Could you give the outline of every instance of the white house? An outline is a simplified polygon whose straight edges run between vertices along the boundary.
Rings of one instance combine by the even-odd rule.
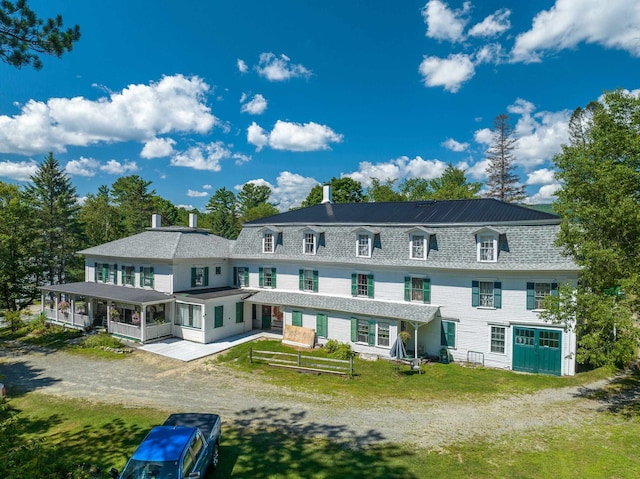
[[[288,324],[313,328],[320,344],[331,338],[351,344],[355,351],[386,357],[400,330],[410,332],[409,350],[413,355],[440,356],[443,350],[453,361],[476,361],[492,367],[562,375],[575,374],[575,334],[540,320],[538,314],[544,296],[557,293],[559,283],[576,284],[579,268],[554,245],[561,219],[554,215],[491,199],[468,200],[335,204],[329,202],[245,223],[237,241],[224,240],[194,226],[162,228],[157,224],[143,233],[82,251],[86,259],[86,282],[45,288],[56,302],[72,303],[71,318],[82,305],[90,324],[104,323],[110,332],[145,341],[167,334],[206,343],[256,328],[280,330]],[[60,310],[52,304],[47,315],[60,321]],[[116,297],[117,290],[140,293],[140,297]],[[134,310],[143,316],[139,326],[131,321]],[[117,308],[116,319],[110,312]]]

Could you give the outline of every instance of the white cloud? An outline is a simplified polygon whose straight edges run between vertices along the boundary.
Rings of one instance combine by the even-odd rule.
[[[153,82],[148,85],[130,85],[121,91],[94,101],[83,97],[67,98],[52,98],[45,102],[30,100],[20,109],[20,113],[11,117],[0,114],[0,152],[23,154],[43,153],[51,151],[66,151],[66,146],[85,146],[102,142],[118,142],[131,141],[148,142],[160,135],[173,132],[196,133],[206,133],[219,122],[204,101],[209,87],[200,77],[164,76],[159,82]]]
[[[190,148],[184,152],[174,155],[171,159],[171,165],[176,166],[180,166],[192,168],[198,170],[204,170],[217,172],[221,170],[220,161],[226,159],[231,158],[232,152],[225,146],[223,142],[220,141],[207,144],[201,144]]]
[[[329,150],[329,143],[340,143],[343,139],[343,135],[334,132],[330,127],[312,122],[302,124],[282,121],[278,120],[271,132],[267,134],[267,132],[254,122],[247,130],[247,141],[256,146],[256,150],[259,151],[267,144],[272,148],[277,150],[296,151],[308,151]]]
[[[372,178],[376,178],[383,182],[389,179],[394,180],[402,180],[406,178],[414,178],[433,179],[441,176],[447,164],[440,160],[425,160],[419,156],[412,159],[406,156],[401,157],[384,162],[377,163],[365,162],[360,163],[357,171],[343,175],[341,176],[349,177],[359,182],[365,187],[370,186]]]
[[[232,156],[233,159],[235,159],[235,164],[238,165],[238,166],[248,162],[252,159],[251,155],[246,155],[238,153],[234,153]]]
[[[272,194],[270,201],[277,204],[277,208],[281,211],[286,211],[295,206],[300,206],[302,202],[306,198],[313,187],[320,182],[310,177],[306,177],[286,171],[282,171],[279,175],[276,181],[276,186],[271,186]]]
[[[484,45],[476,51],[474,58],[475,58],[475,65],[486,64],[484,63],[500,64],[506,56],[503,51],[502,45],[495,43],[489,43],[491,44]]]
[[[472,179],[477,180],[485,180],[487,177],[486,171],[489,164],[489,160],[485,158],[485,159],[477,162],[469,167],[466,172]]]
[[[608,2],[600,0],[557,0],[554,6],[537,14],[530,30],[518,35],[511,53],[514,62],[539,62],[545,51],[555,51],[574,48],[581,43],[595,43],[604,47],[625,50],[634,56],[640,57],[640,3],[636,0],[617,0]]]
[[[270,81],[283,81],[292,78],[300,77],[309,78],[313,73],[301,64],[292,64],[289,57],[283,54],[278,57],[270,52],[260,53],[259,63],[256,69],[259,75]]]
[[[240,73],[247,73],[248,69],[248,67],[246,63],[241,59],[237,59],[237,67]]]
[[[176,141],[170,138],[153,138],[145,143],[140,156],[147,159],[166,157],[170,156],[175,152],[173,147],[176,143]]]
[[[451,138],[450,138],[443,142],[442,145],[443,146],[448,149],[455,152],[461,152],[466,151],[469,147],[469,143],[465,142],[461,143]]]
[[[511,26],[509,18],[511,11],[508,9],[501,9],[488,16],[481,22],[475,25],[469,30],[468,35],[474,37],[494,37],[499,35],[510,29]]]
[[[556,198],[556,192],[561,188],[561,184],[556,183],[541,186],[538,192],[527,199],[527,203],[531,204],[548,203],[552,203]]]
[[[534,185],[541,184],[543,185],[553,183],[555,182],[554,171],[548,168],[541,168],[543,169],[536,170],[530,173],[528,173],[526,182],[524,183],[527,185]]]
[[[35,175],[39,165],[33,160],[29,161],[18,162],[6,161],[0,161],[0,177],[5,177],[19,181],[29,181],[31,176]]]
[[[250,101],[242,105],[241,112],[244,112],[255,115],[260,115],[266,110],[267,106],[267,102],[263,95],[257,93]]]
[[[475,141],[481,144],[486,145],[490,145],[493,140],[493,133],[491,129],[487,128],[482,129],[478,130],[474,133],[474,137]]]
[[[473,77],[475,73],[475,67],[469,55],[458,53],[460,54],[452,54],[446,59],[435,57],[425,56],[419,67],[419,71],[423,78],[425,86],[432,87],[441,86],[453,93],[457,92],[463,83]]]
[[[188,197],[205,197],[209,195],[209,193],[205,192],[196,191],[194,190],[188,189],[187,194]]]
[[[191,211],[197,208],[190,204],[176,204],[175,206],[178,208],[183,208],[187,210],[187,211]]]
[[[116,160],[110,160],[104,165],[100,166],[100,170],[105,172],[109,174],[120,175],[129,172],[133,172],[138,171],[138,167],[136,163],[132,161],[126,161],[122,163]]]
[[[68,162],[65,167],[65,172],[70,175],[91,177],[95,175],[98,168],[99,168],[100,164],[96,159],[80,157],[78,160],[72,160]]]
[[[247,128],[247,142],[256,146],[256,151],[260,151],[263,147],[267,145],[269,141],[269,138],[265,130],[254,122]]]
[[[427,27],[426,36],[438,40],[446,40],[455,42],[463,39],[463,30],[468,21],[466,17],[471,8],[470,2],[465,2],[462,9],[454,10],[450,9],[446,3],[439,0],[429,0],[422,10],[422,14]]]
[[[208,184],[206,184],[201,187],[206,190],[211,190],[213,188],[212,185]]]

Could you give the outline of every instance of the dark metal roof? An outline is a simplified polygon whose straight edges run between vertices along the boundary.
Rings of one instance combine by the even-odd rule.
[[[147,303],[155,303],[164,301],[169,302],[175,299],[173,295],[168,294],[152,290],[92,282],[78,282],[45,286],[39,288],[44,291],[50,291],[104,299],[121,302],[142,304]]]
[[[355,225],[370,224],[471,224],[524,223],[554,223],[560,220],[557,215],[539,211],[526,207],[504,202],[494,199],[475,199],[471,200],[440,200],[401,202],[321,204],[282,213],[245,223],[246,226],[294,224],[306,225],[329,224],[351,224]]]
[[[199,300],[205,300],[225,297],[242,294],[246,294],[246,291],[239,288],[231,287],[220,287],[218,288],[213,288],[191,291],[184,291],[175,293],[178,299],[187,298]]]

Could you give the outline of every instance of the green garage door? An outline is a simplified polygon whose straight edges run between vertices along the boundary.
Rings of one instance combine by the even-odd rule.
[[[562,340],[561,331],[553,330],[547,330],[534,328],[514,327],[513,350],[513,370],[526,372],[561,375],[561,364],[562,356],[561,352]]]

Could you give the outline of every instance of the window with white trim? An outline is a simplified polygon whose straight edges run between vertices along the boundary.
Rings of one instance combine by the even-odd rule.
[[[389,323],[385,322],[377,322],[377,346],[388,347],[390,346],[390,327]]]
[[[195,328],[201,329],[202,325],[202,309],[201,305],[190,304],[180,303],[176,303],[178,315],[179,324],[183,326]]]
[[[483,262],[497,262],[497,239],[496,235],[478,235],[477,245],[478,261]]]
[[[426,235],[421,235],[415,234],[411,235],[410,244],[410,255],[411,259],[426,259]]]
[[[505,349],[506,333],[505,335],[506,328],[498,326],[491,326],[491,341],[490,350],[492,353],[505,354]]]
[[[303,240],[303,250],[304,254],[308,254],[312,255],[316,254],[316,234],[312,233],[305,233]]]
[[[357,274],[357,296],[369,297],[369,279],[368,274]]]
[[[368,343],[369,329],[369,321],[362,319],[357,319],[357,342],[364,343]]]
[[[261,285],[265,288],[270,288],[274,287],[274,272],[273,268],[263,268],[263,285]]]
[[[134,266],[130,265],[122,265],[122,284],[124,285],[135,286],[135,270]]]
[[[140,285],[143,287],[149,287],[154,288],[154,267],[141,267],[140,270],[141,277],[140,280]]]
[[[543,309],[543,303],[546,296],[550,295],[551,291],[551,285],[548,283],[535,283],[534,292],[534,309]]]
[[[199,287],[208,286],[208,267],[193,267],[191,270],[191,287]]]
[[[419,278],[411,277],[411,301],[415,301],[424,302],[424,278]]]
[[[371,236],[367,234],[358,234],[357,239],[357,248],[356,257],[371,257]]]
[[[316,270],[307,269],[303,270],[300,270],[300,286],[302,291],[317,292],[318,288],[318,273]]]
[[[480,307],[494,307],[494,282],[480,281],[479,285],[479,289]]]
[[[236,270],[236,283],[238,287],[248,287],[249,285],[249,272],[247,267],[237,267]]]
[[[262,248],[263,253],[273,253],[274,251],[274,237],[273,233],[264,233],[262,241],[263,250]]]

